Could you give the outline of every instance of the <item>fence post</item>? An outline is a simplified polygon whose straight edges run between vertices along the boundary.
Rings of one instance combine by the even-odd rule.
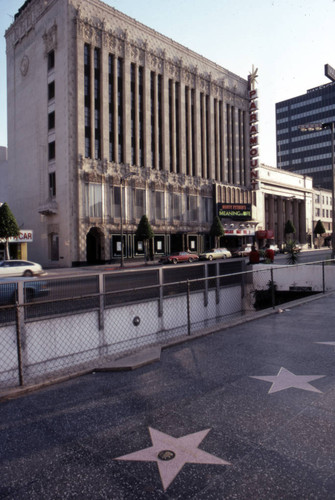
[[[275,307],[275,289],[273,275],[273,269],[272,267],[270,271],[271,273],[271,294],[272,304],[273,310]]]
[[[191,334],[191,329],[190,310],[190,283],[188,279],[187,282],[187,326],[188,336],[192,335]]]
[[[325,269],[324,265],[325,267],[325,263],[326,262],[322,261],[322,281],[323,289],[323,293],[325,293]]]
[[[23,373],[22,356],[21,330],[20,309],[19,303],[17,301],[15,305],[16,319],[16,329],[17,349],[18,363],[18,367],[19,385],[22,386],[24,385]]]

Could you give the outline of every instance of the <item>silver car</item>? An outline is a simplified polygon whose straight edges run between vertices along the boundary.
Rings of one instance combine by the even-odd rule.
[[[199,258],[202,260],[207,260],[211,261],[214,259],[222,259],[231,258],[232,256],[231,252],[228,249],[224,248],[215,248],[217,249],[212,249],[206,252],[200,254]]]

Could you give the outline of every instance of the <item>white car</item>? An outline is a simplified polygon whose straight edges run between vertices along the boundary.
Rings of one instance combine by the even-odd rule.
[[[207,260],[220,259],[231,258],[232,256],[231,252],[228,249],[224,248],[215,248],[217,249],[212,249],[208,251],[201,254],[200,254],[199,258],[202,260]]]
[[[4,260],[0,262],[0,277],[15,276],[23,276],[28,277],[41,275],[46,274],[41,265],[33,262],[21,260]]]

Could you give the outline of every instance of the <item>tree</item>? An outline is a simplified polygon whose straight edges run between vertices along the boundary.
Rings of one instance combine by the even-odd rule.
[[[143,241],[144,245],[144,254],[145,262],[147,262],[148,258],[148,243],[150,239],[154,237],[154,233],[146,215],[143,215],[140,221],[135,234],[136,238],[140,241]]]
[[[321,237],[326,231],[323,224],[321,220],[318,220],[314,229],[314,233],[318,239],[318,246],[320,249],[321,245]],[[318,234],[319,236],[319,237],[317,236]]]
[[[217,216],[215,216],[210,231],[211,236],[213,236],[215,240],[215,248],[219,247],[218,246],[218,242],[220,238],[220,237],[224,236],[225,232],[220,220],[221,219]]]
[[[288,220],[285,225],[284,232],[286,237],[287,234],[295,234],[296,230],[294,225],[292,221],[290,220]]]
[[[0,238],[5,240],[5,258],[7,261],[10,257],[9,252],[9,238],[12,237],[19,236],[20,230],[15,218],[9,207],[7,203],[3,203],[0,207]]]

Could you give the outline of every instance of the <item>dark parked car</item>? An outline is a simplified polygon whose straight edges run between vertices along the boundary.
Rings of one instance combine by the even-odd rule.
[[[199,259],[198,255],[190,252],[183,251],[181,252],[175,252],[161,258],[160,261],[161,263],[166,264],[171,263],[176,264],[180,262],[189,262],[191,263],[198,260]]]
[[[47,296],[49,292],[47,281],[24,280],[24,302],[30,302],[35,299],[41,298]],[[4,305],[15,304],[17,297],[17,281],[21,281],[23,279],[18,277],[15,282],[4,279],[0,281],[0,305]]]

